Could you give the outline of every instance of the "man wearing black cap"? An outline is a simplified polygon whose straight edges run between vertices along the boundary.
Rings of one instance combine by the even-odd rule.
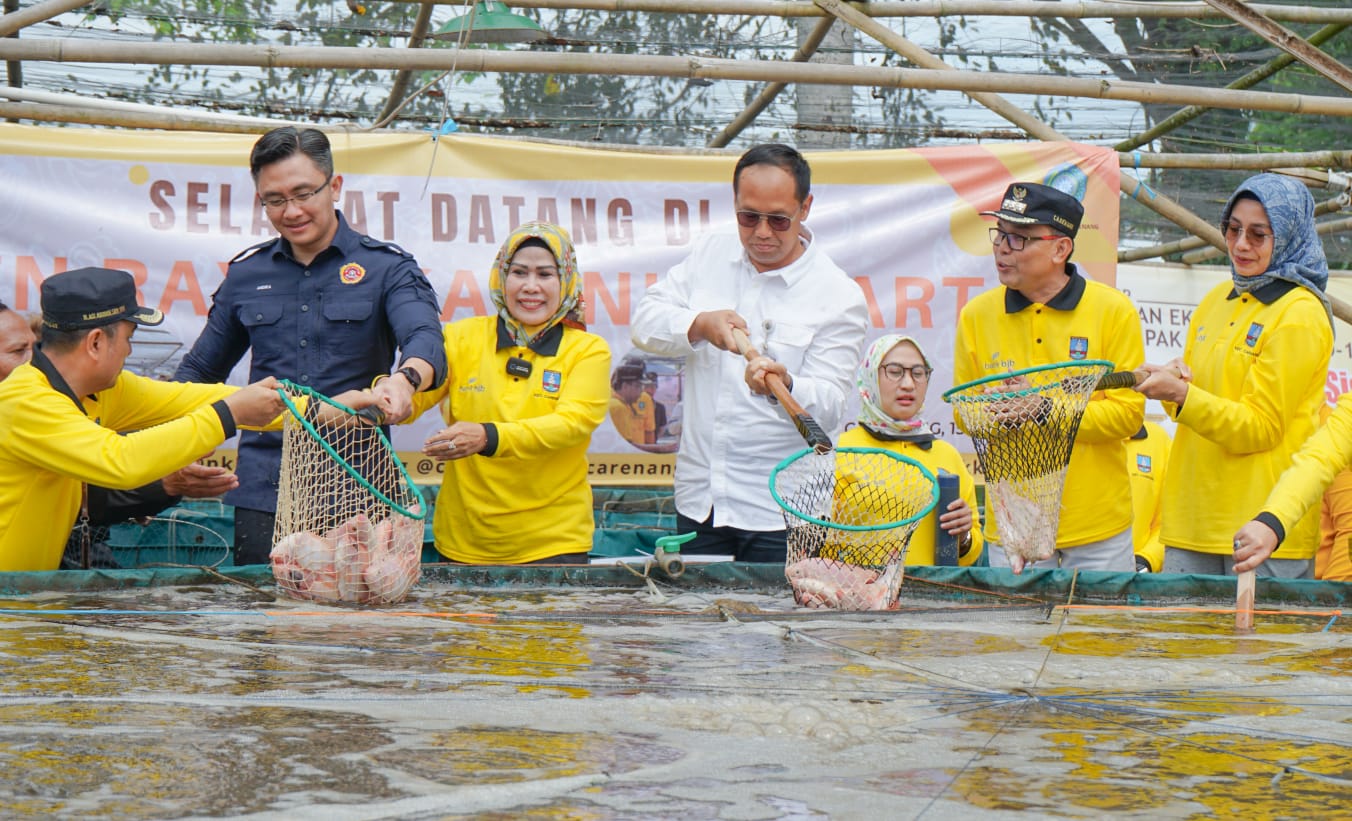
[[[55,570],[67,538],[82,511],[84,483],[119,489],[135,488],[178,470],[220,445],[240,425],[265,426],[284,409],[271,377],[244,389],[229,386],[161,383],[122,370],[136,325],[156,325],[164,320],[160,311],[138,305],[135,282],[128,272],[97,268],[84,268],[50,276],[41,287],[43,318],[41,346],[0,384],[0,571]]]
[[[1007,187],[998,209],[981,213],[997,218],[989,230],[1000,286],[981,294],[964,306],[959,317],[955,348],[954,379],[959,384],[1028,367],[1087,359],[1111,360],[1117,370],[1132,370],[1144,362],[1143,334],[1137,312],[1125,294],[1103,284],[1087,280],[1070,261],[1084,209],[1075,197],[1042,184],[1020,182]],[[1143,425],[1144,397],[1128,389],[1096,393],[1083,414],[1067,472],[1054,554],[1036,566],[1131,572],[1135,569],[1131,534],[1132,502],[1124,442]],[[1019,573],[1024,563],[995,546],[988,552],[992,566],[1011,566]],[[1000,541],[988,494],[985,519],[988,545]]]
[[[249,161],[259,203],[279,236],[245,250],[231,260],[225,281],[214,295],[205,328],[176,370],[175,379],[199,382],[224,381],[247,351],[251,354],[250,380],[271,375],[311,387],[326,396],[371,387],[391,423],[409,416],[413,394],[437,387],[447,376],[438,302],[428,279],[411,254],[396,245],[354,232],[337,208],[344,178],[336,173],[329,139],[317,129],[288,127],[270,130],[255,143]],[[281,435],[270,431],[240,435],[238,466],[240,487],[225,496],[235,509],[236,564],[265,563],[271,550],[281,462]]]

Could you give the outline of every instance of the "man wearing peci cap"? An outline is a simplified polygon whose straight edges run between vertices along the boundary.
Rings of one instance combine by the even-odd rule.
[[[955,346],[954,379],[959,384],[1024,368],[1078,360],[1099,359],[1113,362],[1117,370],[1132,370],[1144,362],[1143,335],[1138,314],[1125,294],[1103,284],[1087,280],[1070,260],[1084,211],[1076,197],[1042,184],[1017,182],[1007,188],[997,210],[981,212],[997,220],[989,230],[1000,287],[980,294],[964,306],[959,317]],[[1135,569],[1131,532],[1132,501],[1125,442],[1144,422],[1144,400],[1138,393],[1126,389],[1095,393],[1087,407],[1077,434],[1066,477],[1054,554],[1036,566],[1131,572]],[[999,537],[988,494],[984,518],[991,565],[1022,569],[1021,559],[1010,560],[998,546]]]
[[[0,571],[56,570],[67,538],[82,513],[85,483],[120,489],[136,488],[184,467],[209,452],[234,433],[237,425],[264,426],[284,409],[271,377],[244,389],[228,386],[157,382],[122,370],[136,326],[162,323],[160,311],[138,305],[135,282],[128,272],[99,268],[84,268],[50,276],[41,286],[42,324],[41,343],[29,362],[18,365],[0,385]]]

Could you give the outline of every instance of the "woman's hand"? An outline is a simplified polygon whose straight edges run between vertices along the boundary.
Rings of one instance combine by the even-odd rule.
[[[973,524],[973,517],[972,510],[963,499],[959,498],[951,502],[946,511],[939,516],[939,525],[941,529],[960,540],[971,531]]]
[[[449,427],[432,434],[425,442],[422,451],[427,456],[440,460],[455,460],[480,453],[487,444],[487,435],[483,424],[470,422],[455,422]]]
[[[1270,527],[1258,520],[1251,520],[1236,533],[1233,540],[1234,568],[1236,574],[1255,569],[1270,557],[1278,545],[1277,535]]]
[[[1180,406],[1184,404],[1192,374],[1190,367],[1180,358],[1176,358],[1165,365],[1144,364],[1138,370],[1147,374],[1147,378],[1135,387],[1136,391],[1152,399],[1171,402]]]

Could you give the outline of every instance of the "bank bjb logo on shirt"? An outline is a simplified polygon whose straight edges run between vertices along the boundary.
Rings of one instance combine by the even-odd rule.
[[[551,393],[556,393],[560,390],[561,384],[561,372],[553,370],[544,370],[542,374],[542,384],[545,391]]]
[[[1138,472],[1145,474],[1151,473],[1151,457],[1146,454],[1138,454],[1136,457],[1136,464]]]
[[[1263,330],[1263,325],[1258,323],[1252,323],[1245,337],[1245,342],[1248,347],[1254,347],[1256,344]]]
[[[354,262],[350,262],[342,266],[339,272],[340,281],[346,284],[356,284],[362,281],[366,274],[366,270],[360,265]]]
[[[1087,338],[1083,337],[1071,337],[1069,344],[1069,355],[1072,360],[1082,360],[1087,357],[1089,345]]]

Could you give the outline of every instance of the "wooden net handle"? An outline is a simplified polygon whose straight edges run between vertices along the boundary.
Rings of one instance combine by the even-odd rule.
[[[792,397],[788,388],[777,374],[767,373],[765,377],[766,384],[773,396],[777,399],[809,446],[820,453],[829,452],[833,447],[830,438],[806,410]],[[739,350],[748,362],[760,356],[750,342],[744,331],[735,327],[731,330]]]

